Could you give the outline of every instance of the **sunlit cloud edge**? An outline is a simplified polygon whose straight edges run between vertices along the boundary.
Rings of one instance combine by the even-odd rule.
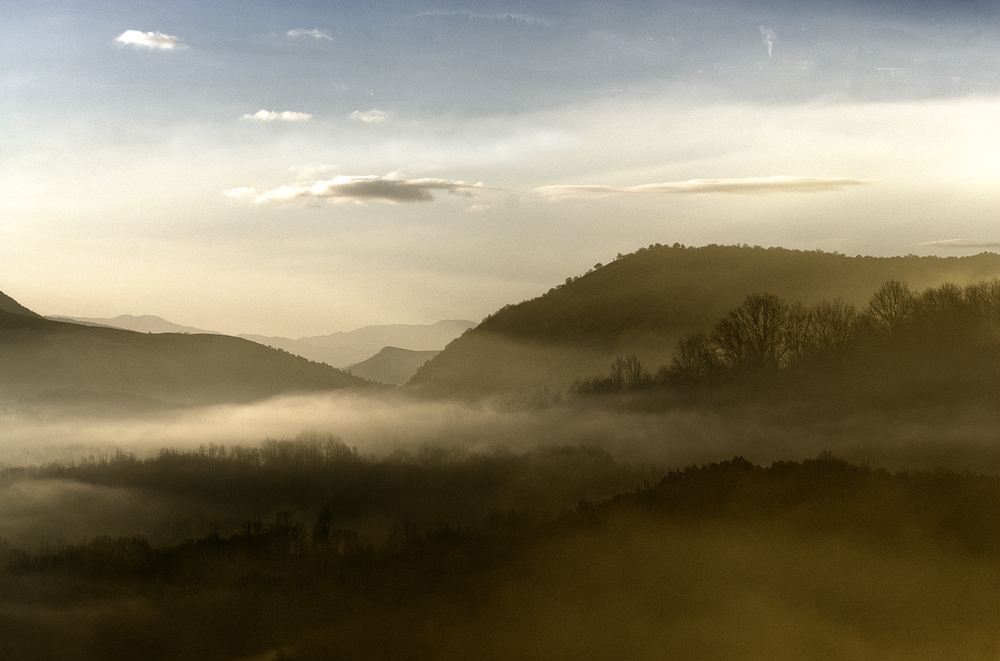
[[[584,197],[604,197],[618,195],[709,194],[744,194],[809,193],[836,191],[848,187],[864,185],[869,182],[847,178],[830,178],[776,176],[736,179],[695,179],[685,181],[654,183],[625,187],[603,185],[555,185],[536,188],[532,191],[552,201]]]

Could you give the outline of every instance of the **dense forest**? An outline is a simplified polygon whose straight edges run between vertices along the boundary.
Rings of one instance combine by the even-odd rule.
[[[1000,372],[1000,279],[960,286],[946,284],[916,293],[899,280],[886,281],[861,310],[838,299],[821,301],[813,305],[791,304],[772,294],[750,294],[706,333],[696,333],[679,341],[671,362],[650,373],[635,355],[617,357],[607,374],[577,381],[573,391],[583,394],[655,392],[705,396],[739,392],[748,395],[822,399],[829,404],[838,401],[855,406],[920,406],[994,401]]]
[[[33,480],[83,480],[157,492],[197,490],[213,498],[230,488],[298,483],[301,498],[327,505],[307,516],[288,510],[178,542],[153,543],[141,534],[21,547],[0,543],[0,632],[8,658],[278,659],[549,658],[752,658],[787,655],[851,658],[983,658],[998,651],[995,562],[1000,558],[1000,478],[965,473],[888,471],[846,463],[827,453],[813,459],[759,466],[742,458],[662,473],[613,495],[544,511],[596,476],[638,477],[635,470],[585,448],[540,450],[535,456],[463,456],[427,447],[422,456],[365,458],[332,438],[269,442],[253,448],[183,452],[167,450],[146,461],[123,455],[79,463],[5,470],[4,489]],[[360,482],[330,487],[355,470],[396,475],[403,467],[429,481],[448,483],[477,513],[457,526],[448,513],[420,524]],[[483,480],[484,471],[552,483],[532,507],[491,508],[497,478]],[[396,518],[380,533],[345,525],[357,512],[358,502]],[[415,478],[405,499],[426,491]],[[543,456],[550,469],[544,477],[536,473]]]
[[[886,281],[897,280],[918,291],[951,283],[961,287],[1000,276],[1000,255],[988,253],[963,258],[848,256],[836,253],[742,246],[652,245],[593,268],[538,297],[500,309],[454,341],[419,370],[410,382],[411,390],[439,395],[478,396],[548,389],[559,390],[606,367],[617,356],[634,355],[647,366],[668,363],[679,339],[708,331],[751,292],[767,293],[806,306],[839,299],[843,304],[863,307]]]

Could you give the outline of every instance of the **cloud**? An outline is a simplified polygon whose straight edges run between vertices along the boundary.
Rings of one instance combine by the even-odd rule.
[[[237,187],[239,188],[228,189],[223,191],[223,195],[236,199],[240,199],[255,196],[257,192],[255,188],[249,187]]]
[[[846,187],[866,184],[862,180],[848,179],[804,177],[779,177],[769,177],[734,179],[698,179],[679,182],[654,183],[628,187],[620,187],[601,185],[559,185],[536,188],[535,192],[551,200],[558,200],[581,197],[599,197],[615,195],[664,194],[761,194],[795,192],[804,193],[834,191]]]
[[[325,163],[310,163],[303,165],[290,167],[289,170],[295,173],[295,178],[299,180],[309,180],[316,181],[320,179],[334,174],[340,169],[337,165]]]
[[[317,199],[326,199],[332,202],[342,202],[363,203],[371,201],[394,203],[429,202],[433,200],[432,191],[446,191],[453,194],[472,197],[478,192],[492,189],[480,183],[470,184],[465,182],[431,178],[409,179],[394,175],[385,176],[369,175],[354,176],[340,175],[332,179],[320,181],[310,184],[292,184],[266,191],[254,197],[254,202],[261,203]],[[244,197],[250,194],[231,195],[233,191],[252,191],[252,188],[227,190],[226,195]]]
[[[768,58],[772,57],[774,43],[778,40],[776,35],[773,30],[760,24],[759,29],[763,43],[767,46]]]
[[[417,17],[434,16],[461,16],[474,19],[488,21],[512,21],[528,25],[552,26],[553,22],[547,19],[525,14],[513,13],[491,14],[472,12],[467,10],[449,11],[427,11],[419,13]]]
[[[116,38],[116,42],[122,44],[136,47],[166,50],[176,50],[188,48],[178,37],[157,32],[144,32],[136,30],[127,30]]]
[[[328,31],[324,29],[317,29],[297,29],[289,30],[286,34],[286,36],[292,39],[298,39],[308,37],[316,39],[323,39],[333,41],[333,40]]]
[[[307,113],[290,111],[275,112],[262,109],[253,114],[245,114],[240,118],[245,120],[268,121],[305,122],[311,119],[312,115]]]
[[[484,213],[488,212],[492,210],[492,206],[485,204],[474,204],[467,207],[467,211],[471,213]]]
[[[352,120],[359,121],[366,123],[380,123],[385,121],[388,117],[388,113],[379,109],[372,109],[363,112],[359,111],[354,111],[349,116]]]
[[[912,244],[917,247],[936,248],[978,249],[996,249],[1000,248],[1000,242],[979,241],[963,239],[948,239]]]

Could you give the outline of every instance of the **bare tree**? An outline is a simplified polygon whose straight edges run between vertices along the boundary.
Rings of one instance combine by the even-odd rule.
[[[723,362],[733,369],[753,371],[776,368],[782,365],[788,350],[787,340],[788,306],[779,297],[769,294],[749,294],[741,306],[731,311],[728,316],[719,322],[711,334],[711,338],[718,348]]]
[[[609,377],[613,390],[628,392],[643,387],[650,379],[636,355],[618,356],[612,364]]]
[[[823,301],[815,305],[810,311],[813,319],[813,350],[819,353],[829,354],[843,347],[851,338],[855,331],[858,319],[858,312],[853,305],[845,304],[840,298],[832,301]]]
[[[884,333],[890,333],[897,329],[902,322],[912,317],[914,310],[914,296],[906,284],[895,280],[890,280],[877,290],[870,301],[865,313],[867,318],[875,328]]]
[[[787,316],[784,333],[785,337],[785,350],[783,358],[783,363],[790,363],[805,356],[814,351],[816,342],[816,320],[812,310],[806,308],[800,303],[796,303],[787,308]]]
[[[703,332],[679,341],[671,362],[671,367],[668,373],[681,382],[688,385],[697,385],[709,381],[719,369],[719,358],[715,347],[707,335]]]

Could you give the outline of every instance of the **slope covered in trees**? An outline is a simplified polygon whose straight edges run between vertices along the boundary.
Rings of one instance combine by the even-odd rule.
[[[861,309],[838,300],[825,300],[813,305],[791,304],[772,294],[750,294],[706,333],[696,333],[679,341],[671,362],[651,373],[635,355],[616,357],[608,374],[579,381],[573,390],[582,393],[662,393],[669,396],[698,394],[708,400],[722,393],[775,399],[786,404],[791,400],[822,401],[826,407],[848,404],[853,408],[885,407],[917,410],[945,406],[994,405],[994,394],[1000,386],[1000,278],[959,287],[951,283],[916,292],[896,279],[882,285]]]
[[[345,469],[399,475],[399,461],[362,459],[348,451],[312,463],[308,458],[178,456],[168,452],[153,461],[118,460],[65,472],[158,490],[163,473],[199,475],[209,485],[221,466],[221,482],[251,481],[254,471],[313,488],[310,511],[281,513],[179,542],[155,545],[141,535],[114,537],[97,533],[87,540],[25,548],[0,540],[0,634],[7,659],[289,659],[666,659],[836,658],[841,659],[994,658],[997,644],[1000,480],[995,476],[945,472],[891,472],[845,463],[832,456],[760,466],[741,458],[669,472],[653,482],[606,500],[581,500],[556,515],[495,510],[466,525],[418,525],[387,503],[396,523],[387,534],[371,537],[345,523],[343,507],[325,497]],[[505,476],[531,470],[536,460],[470,457],[408,465],[431,482],[466,483],[464,498],[477,509],[493,495],[492,482],[481,480],[483,462],[501,464]],[[564,477],[577,478],[576,455],[567,454],[564,468],[548,475],[556,488]]]
[[[250,401],[285,393],[326,390],[371,384],[331,367],[238,338],[221,335],[154,334],[57,322],[38,317],[0,311],[0,395],[7,406],[59,406],[94,411],[106,408],[116,411],[127,409],[140,410],[168,406]]]
[[[648,247],[595,269],[538,297],[500,310],[450,344],[415,375],[409,385],[428,392],[447,394],[478,394],[568,387],[574,380],[603,370],[617,355],[636,354],[644,364],[658,365],[669,361],[678,340],[694,333],[707,331],[750,293],[765,292],[810,306],[828,298],[862,306],[884,282],[896,279],[918,289],[950,282],[961,285],[1000,276],[1000,255],[987,253],[963,258],[917,257],[849,257],[840,254],[742,246],[712,246],[693,248],[677,245]]]

